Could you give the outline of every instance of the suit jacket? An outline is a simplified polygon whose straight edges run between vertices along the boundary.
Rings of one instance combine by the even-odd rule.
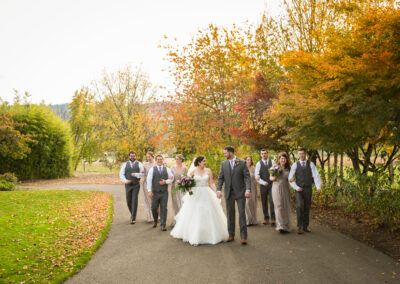
[[[244,160],[236,158],[234,162],[234,167],[232,171],[229,160],[222,162],[218,180],[217,192],[222,190],[222,186],[224,183],[224,193],[225,199],[233,198],[236,199],[244,198],[246,190],[251,190],[251,183],[250,174],[247,166]]]

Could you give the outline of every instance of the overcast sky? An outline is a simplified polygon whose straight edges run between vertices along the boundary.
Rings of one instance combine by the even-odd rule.
[[[204,28],[210,23],[226,26],[230,26],[234,23],[240,25],[247,20],[254,23],[259,22],[262,13],[266,7],[274,11],[278,9],[279,0],[134,0],[70,0],[66,1],[56,0],[0,0],[0,96],[3,100],[12,101],[14,89],[23,92],[28,91],[32,96],[32,102],[37,103],[43,101],[48,104],[69,103],[76,89],[100,78],[101,72],[105,68],[111,71],[124,67],[128,64],[135,65],[142,64],[143,69],[149,74],[152,82],[171,88],[173,81],[164,70],[167,64],[163,59],[165,52],[157,47],[163,40],[163,35],[170,37],[177,37],[180,43],[186,43],[199,28]]]

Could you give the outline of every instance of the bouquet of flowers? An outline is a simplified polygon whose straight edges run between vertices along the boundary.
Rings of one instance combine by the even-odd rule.
[[[177,181],[177,185],[175,189],[175,193],[178,189],[179,190],[183,193],[184,193],[188,192],[190,196],[191,195],[194,193],[191,190],[191,188],[196,186],[196,181],[192,178],[188,176],[183,176],[178,180]]]
[[[279,166],[281,165],[275,165],[269,169],[270,175],[276,177],[280,176],[281,174],[282,176],[283,171],[281,167]]]

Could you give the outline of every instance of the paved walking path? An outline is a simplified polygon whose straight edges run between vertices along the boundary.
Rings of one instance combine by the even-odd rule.
[[[82,270],[66,282],[69,283],[267,283],[400,283],[400,265],[388,256],[346,236],[334,231],[327,227],[311,223],[312,232],[300,236],[295,233],[281,235],[269,226],[259,225],[248,228],[249,237],[247,246],[241,246],[239,239],[231,243],[224,243],[213,246],[205,245],[195,247],[169,236],[170,226],[167,232],[161,232],[159,227],[155,229],[145,221],[142,191],[139,198],[138,222],[134,226],[128,223],[129,217],[123,185],[92,185],[48,185],[44,187],[86,190],[97,190],[112,193],[114,200],[114,217],[108,238]],[[262,219],[261,214],[261,204],[258,204],[258,220]],[[169,225],[172,217],[169,209]]]

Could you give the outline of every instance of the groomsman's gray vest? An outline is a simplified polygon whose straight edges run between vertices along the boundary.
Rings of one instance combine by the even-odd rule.
[[[265,181],[269,183],[268,184],[267,186],[261,185],[260,186],[264,188],[267,188],[272,186],[270,179],[270,175],[269,170],[272,166],[272,162],[269,158],[266,166],[263,160],[260,160],[260,170],[259,175],[260,173],[260,178]]]
[[[126,179],[131,181],[131,185],[135,185],[139,184],[140,179],[136,178],[137,177],[132,177],[131,173],[139,173],[140,171],[139,164],[136,160],[133,164],[133,166],[132,168],[129,160],[126,164],[125,171],[125,177]]]
[[[167,180],[168,178],[168,173],[166,168],[164,165],[162,168],[161,174],[159,173],[158,166],[155,166],[153,169],[152,189],[153,192],[161,192],[167,190],[168,190],[168,184],[162,185],[159,184],[160,180],[162,179]]]
[[[296,184],[300,187],[312,187],[313,181],[312,173],[310,163],[311,162],[307,160],[305,164],[305,167],[303,168],[300,161],[297,161],[297,166],[295,174],[296,182]]]

